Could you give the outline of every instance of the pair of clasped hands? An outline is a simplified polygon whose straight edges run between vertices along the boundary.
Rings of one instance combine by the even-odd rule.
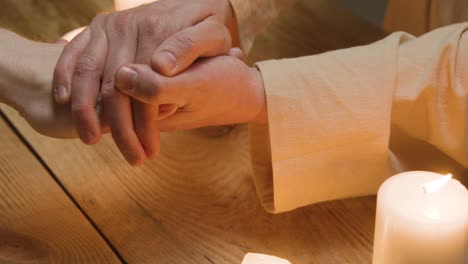
[[[236,34],[234,13],[228,0],[161,0],[131,9],[98,15],[87,28],[66,45],[57,63],[54,74],[54,99],[61,104],[71,104],[73,125],[82,141],[87,144],[96,144],[103,133],[110,132],[119,149],[130,164],[139,165],[148,158],[158,154],[160,146],[160,132],[237,123],[266,122],[266,106],[262,77],[257,69],[246,65],[241,59],[244,53],[238,48],[232,48],[232,39]]]

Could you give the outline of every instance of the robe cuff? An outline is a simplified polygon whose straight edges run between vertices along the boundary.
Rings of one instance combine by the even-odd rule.
[[[277,213],[287,211],[310,204],[331,200],[376,194],[380,184],[394,172],[390,159],[391,154],[388,148],[390,128],[390,121],[394,88],[396,52],[400,37],[396,36],[386,41],[374,44],[370,47],[362,47],[319,55],[292,59],[274,60],[257,63],[263,78],[267,102],[269,126],[250,125],[250,136],[254,181],[259,198],[267,211]],[[386,51],[389,55],[382,59]]]

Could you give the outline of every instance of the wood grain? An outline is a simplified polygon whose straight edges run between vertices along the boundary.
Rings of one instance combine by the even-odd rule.
[[[278,19],[264,32],[256,39],[251,53],[248,60],[251,63],[264,60],[280,58],[290,58],[315,54],[327,51],[367,44],[371,43],[388,35],[376,27],[369,24],[363,20],[357,18],[346,10],[334,4],[333,1],[311,1],[301,0],[293,8],[288,10]]]
[[[252,185],[245,127],[238,127],[222,138],[207,138],[189,133],[163,134],[163,152],[161,156],[140,168],[132,168],[125,164],[108,136],[98,146],[91,148],[83,146],[80,142],[51,140],[34,134],[23,122],[17,122],[21,130],[31,141],[61,180],[127,261],[131,263],[174,263],[239,263],[246,252],[257,252],[275,255],[288,259],[295,263],[370,263],[374,215],[374,197],[326,203],[279,215],[268,214],[261,208]]]
[[[101,237],[59,186],[5,123],[2,118],[0,121],[0,242],[0,263],[121,263]]]
[[[162,155],[138,168],[132,168],[127,165],[108,136],[94,147],[85,146],[76,140],[62,141],[43,137],[34,132],[14,111],[7,109],[6,113],[84,210],[91,218],[128,263],[239,263],[247,252],[271,254],[288,259],[294,263],[371,263],[372,241],[375,207],[375,198],[371,197],[318,204],[280,215],[272,215],[265,212],[259,203],[254,190],[252,179],[246,126],[237,126],[223,135],[207,137],[205,131],[190,131],[162,135]],[[254,47],[250,62],[262,59],[296,56],[371,42],[381,37],[382,33],[325,0],[308,1],[303,0],[259,38]],[[51,40],[56,38],[61,30],[45,28],[38,29],[29,23],[43,23],[48,17],[37,14],[39,22],[29,20],[17,28],[28,34],[36,34],[42,39]],[[70,17],[59,15],[54,23],[61,24],[56,27],[69,29],[87,16],[86,12],[78,15],[76,9]],[[92,1],[69,0],[59,5],[57,1],[40,1],[53,3],[49,8],[72,6]],[[16,0],[3,0],[15,8]],[[15,29],[14,21],[2,21]],[[32,7],[40,2],[28,2]]]

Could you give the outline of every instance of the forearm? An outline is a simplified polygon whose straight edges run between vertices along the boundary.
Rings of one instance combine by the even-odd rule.
[[[26,94],[22,93],[21,89],[27,87],[42,87],[51,86],[54,67],[62,48],[61,46],[34,42],[21,37],[14,33],[4,29],[0,29],[0,102],[5,103],[20,111],[21,101],[30,98],[25,98]]]
[[[19,78],[21,75],[26,77],[28,74],[20,62],[20,52],[26,48],[27,48],[26,41],[10,31],[4,29],[0,29],[0,102],[10,105],[16,108],[12,103],[11,95],[14,89],[19,86],[24,84],[24,79]]]

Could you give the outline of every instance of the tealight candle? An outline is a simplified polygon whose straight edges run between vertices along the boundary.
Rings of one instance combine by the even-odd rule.
[[[451,175],[444,176],[439,174],[430,172],[414,171],[399,174],[390,178],[380,187],[377,198],[377,205],[374,247],[373,264],[464,264],[468,263],[467,255],[468,217],[468,191],[459,181],[451,179]]]
[[[263,254],[253,253],[249,253],[247,254],[246,254],[242,262],[242,264],[291,264],[289,261],[273,256]]]

